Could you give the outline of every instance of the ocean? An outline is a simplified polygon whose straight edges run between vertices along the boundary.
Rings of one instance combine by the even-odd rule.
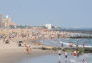
[[[58,47],[62,45],[59,44],[62,43],[66,46],[70,45],[68,44],[70,43],[77,44],[82,46],[84,43],[84,45],[90,47],[88,46],[92,46],[92,39],[88,38],[81,38],[77,39],[67,38],[64,38],[60,39],[56,39],[50,40],[46,40],[40,41],[46,45],[50,46],[54,46]]]
[[[29,57],[29,56],[22,60],[20,63],[84,63],[82,62],[87,63],[92,63],[92,54],[84,54],[78,57],[72,56],[69,54],[67,59],[63,56],[65,55],[61,55],[59,58],[59,55],[55,54],[51,54],[53,55],[46,55],[33,58]]]
[[[92,53],[88,53],[80,55],[79,57],[73,56],[69,53],[68,54],[68,58],[66,59],[64,55],[59,56],[58,54],[54,54],[48,55],[40,56],[33,58],[32,58],[28,56],[27,56],[21,61],[18,63],[92,63]],[[59,39],[47,40],[42,40],[40,41],[46,45],[50,46],[54,46],[59,47],[61,46],[60,43],[60,42],[64,43],[65,46],[68,46],[68,43],[72,43],[76,44],[81,45],[85,44],[85,46],[92,46],[92,39],[83,38],[77,39],[66,38],[68,39],[61,38],[63,39]]]

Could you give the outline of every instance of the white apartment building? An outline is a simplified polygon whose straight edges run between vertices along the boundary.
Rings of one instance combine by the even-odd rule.
[[[50,24],[46,24],[45,27],[49,29],[52,29],[52,25]]]

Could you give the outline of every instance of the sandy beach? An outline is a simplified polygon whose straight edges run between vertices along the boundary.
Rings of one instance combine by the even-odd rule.
[[[2,39],[1,41],[0,39],[0,63],[17,63],[22,60],[24,60],[22,59],[28,56],[33,57],[31,58],[38,56],[45,55],[46,54],[50,54],[54,51],[46,50],[37,49],[39,46],[40,45],[31,45],[32,51],[30,51],[30,54],[27,54],[26,47],[18,47],[18,45],[17,40],[12,41],[12,39],[9,44],[5,44]],[[35,46],[36,48],[35,50],[34,48]]]
[[[46,50],[32,49],[33,50],[29,53],[31,54],[27,54],[24,47],[18,47],[16,48],[0,48],[0,63],[16,63],[22,60],[22,59],[27,57],[28,56],[33,57],[31,58],[38,56],[44,55],[47,54],[51,54],[53,52],[51,51]]]

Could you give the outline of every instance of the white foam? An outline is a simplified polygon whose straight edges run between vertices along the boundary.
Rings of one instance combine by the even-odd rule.
[[[65,43],[67,42],[60,41],[60,43],[62,43],[67,46],[71,45],[69,44],[71,43]],[[92,47],[92,46],[86,45],[84,46],[90,48]],[[83,45],[78,45],[78,47],[83,47]],[[71,46],[76,47],[76,45],[74,44]]]

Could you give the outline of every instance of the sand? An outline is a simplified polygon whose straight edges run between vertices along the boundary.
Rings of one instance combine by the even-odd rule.
[[[53,51],[48,50],[34,49],[32,48],[32,52],[31,50],[30,54],[26,54],[28,53],[24,50],[27,48],[23,47],[18,47],[18,44],[16,40],[15,41],[11,40],[9,44],[6,44],[2,41],[4,40],[0,40],[0,63],[18,63],[28,56],[32,58],[39,56],[48,54],[52,54]],[[35,46],[37,48],[40,46]],[[33,47],[35,45],[31,46]]]
[[[27,52],[26,52],[24,47],[17,47],[15,48],[0,48],[0,63],[17,63],[23,60],[23,58],[27,58],[25,57],[30,56],[31,58],[43,55],[48,54],[52,54],[52,51],[47,50],[33,49],[32,50],[29,55],[28,53],[27,55]]]
[[[22,49],[21,48],[17,49],[19,48],[0,48],[0,63],[16,63],[16,59],[17,61],[21,59],[19,58],[22,58],[23,55],[24,57],[24,53]]]

